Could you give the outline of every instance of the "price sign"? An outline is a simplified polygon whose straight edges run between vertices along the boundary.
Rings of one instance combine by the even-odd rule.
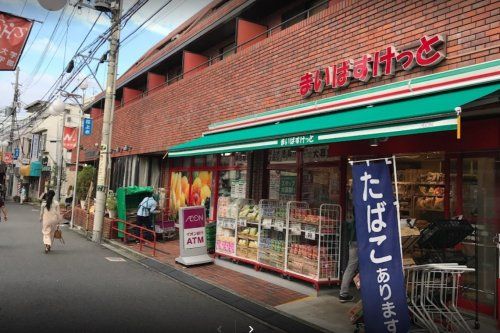
[[[284,221],[282,220],[275,220],[274,227],[275,230],[281,232],[283,232],[284,226]]]
[[[242,227],[246,227],[247,225],[247,219],[238,219],[238,226]]]
[[[307,225],[305,227],[305,238],[311,240],[315,240],[316,232],[316,228],[315,226]]]
[[[265,229],[271,229],[271,227],[272,219],[270,218],[264,218],[262,222],[262,228]]]
[[[290,227],[291,235],[301,235],[301,223],[293,223],[289,225],[291,226]]]

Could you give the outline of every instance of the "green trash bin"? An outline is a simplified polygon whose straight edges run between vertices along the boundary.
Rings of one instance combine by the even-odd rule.
[[[213,222],[212,223],[208,223],[205,227],[206,231],[206,236],[207,252],[210,253],[214,253],[215,251],[216,230],[216,224],[217,223]]]
[[[130,220],[127,215],[130,213],[135,214],[141,201],[147,196],[150,196],[153,192],[153,187],[145,187],[131,186],[127,187],[118,188],[116,192],[117,204],[117,214],[119,219],[128,222],[134,223],[136,219]],[[118,228],[123,231],[125,227],[124,223],[118,223]],[[123,239],[124,235],[123,232],[118,232],[118,237]]]

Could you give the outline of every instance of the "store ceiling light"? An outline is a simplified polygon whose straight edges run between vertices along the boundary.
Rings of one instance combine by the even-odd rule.
[[[379,144],[379,140],[377,139],[371,139],[370,142],[370,146],[373,147],[377,147]]]

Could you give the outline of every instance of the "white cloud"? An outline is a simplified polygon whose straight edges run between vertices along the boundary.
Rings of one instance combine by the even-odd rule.
[[[25,90],[23,83],[29,81],[29,72],[21,70],[19,79],[20,85],[20,100],[22,103],[29,104],[41,98],[45,94],[57,77],[50,74],[44,74],[38,82]],[[10,72],[12,75],[5,75],[3,80],[0,80],[0,91],[3,91],[0,95],[0,109],[6,106],[11,106],[14,92],[15,72]]]
[[[162,9],[158,11],[166,2],[166,0],[162,1],[151,0],[133,16],[130,21],[136,26],[140,25],[152,15],[157,13],[149,22],[144,25],[143,29],[164,36],[169,33],[178,26],[191,17],[208,4],[212,0],[173,0]],[[136,0],[124,0],[124,7],[126,11]]]

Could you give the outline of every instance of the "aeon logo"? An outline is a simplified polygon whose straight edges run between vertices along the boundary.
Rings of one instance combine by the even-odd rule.
[[[186,220],[186,222],[196,222],[203,221],[203,215],[193,215],[189,216]]]

